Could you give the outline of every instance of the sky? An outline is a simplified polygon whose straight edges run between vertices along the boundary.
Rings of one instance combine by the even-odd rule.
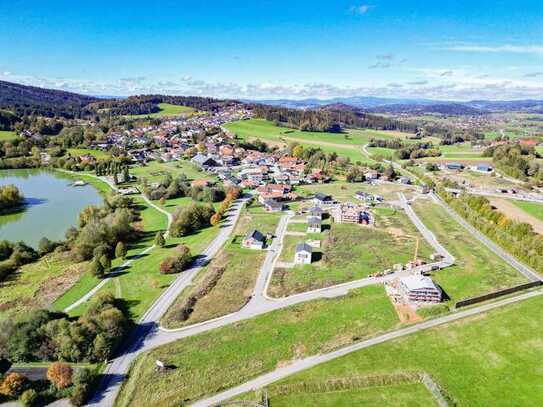
[[[464,0],[414,1],[368,0],[357,1],[333,0],[263,0],[241,1],[232,0],[86,1],[0,0],[0,80],[96,95],[122,96],[153,93],[258,99],[285,98],[295,99],[369,96],[450,100],[543,98],[543,0]]]

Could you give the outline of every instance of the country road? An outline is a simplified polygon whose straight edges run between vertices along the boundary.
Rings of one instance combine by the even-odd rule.
[[[433,192],[429,195],[447,211],[449,215],[473,236],[500,258],[510,265],[520,273],[524,275],[529,281],[543,281],[542,277],[532,269],[514,258],[513,256],[506,252],[500,247],[489,239],[485,235],[470,224],[459,215],[437,195]]]
[[[203,407],[212,406],[247,392],[264,387],[272,383],[292,375],[357,351],[434,327],[493,310],[494,309],[542,295],[543,291],[539,290],[522,294],[499,301],[483,305],[429,320],[384,334],[379,336],[350,345],[329,353],[313,356],[295,361],[288,365],[258,377],[236,387],[224,391],[206,399],[200,400],[190,405],[194,407]]]
[[[198,273],[215,255],[226,242],[234,228],[242,208],[248,197],[246,196],[235,201],[231,206],[227,216],[221,225],[219,233],[190,269],[185,270],[162,294],[152,305],[141,318],[124,345],[124,351],[107,365],[103,373],[104,377],[95,395],[88,405],[101,406],[112,406],[119,391],[120,387],[131,364],[140,351],[149,347],[148,342],[156,336],[158,324],[160,319],[183,290],[192,283],[193,279]]]
[[[270,298],[266,293],[269,280],[275,263],[281,251],[283,237],[286,232],[291,213],[287,213],[280,220],[277,226],[274,239],[269,248],[260,270],[252,297],[246,306],[237,312],[207,321],[181,328],[169,330],[158,326],[160,319],[175,299],[192,281],[202,264],[195,264],[193,268],[184,272],[157,300],[141,319],[128,340],[124,352],[108,364],[99,392],[89,405],[112,406],[131,364],[139,353],[184,338],[192,336],[300,303],[325,298],[331,298],[345,295],[351,290],[369,285],[382,284],[408,272],[397,273],[381,277],[371,277],[334,286],[280,298]],[[495,307],[518,301],[532,294],[528,293],[495,303],[482,306],[427,321],[340,349],[329,354],[313,356],[265,375],[246,384],[195,404],[197,405],[211,405],[255,386],[264,385],[281,378],[351,352],[391,339],[479,313]],[[444,256],[444,261],[435,264],[442,268],[454,264],[455,259],[437,240],[434,234],[428,230],[410,206],[405,196],[400,194],[400,205],[423,236],[436,251]],[[229,237],[243,204],[241,200],[232,207],[233,211],[229,216],[228,223],[204,253],[205,259],[211,259]],[[458,218],[454,218],[462,224]]]

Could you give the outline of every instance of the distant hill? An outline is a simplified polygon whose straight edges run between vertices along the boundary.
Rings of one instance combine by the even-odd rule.
[[[86,107],[91,103],[101,100],[95,97],[87,96],[69,92],[23,85],[4,81],[0,81],[0,109],[8,110],[14,113],[18,116],[29,115],[39,115],[49,117],[53,117],[57,116],[69,118],[83,117],[91,113]]]
[[[543,100],[523,100],[503,101],[477,100],[465,102],[451,101],[438,101],[426,99],[411,99],[368,97],[354,97],[323,99],[303,99],[299,100],[281,99],[252,101],[256,103],[260,103],[273,106],[301,109],[313,109],[331,106],[339,106],[345,110],[347,105],[370,113],[415,114],[466,115],[479,115],[494,112],[512,112],[543,113]]]

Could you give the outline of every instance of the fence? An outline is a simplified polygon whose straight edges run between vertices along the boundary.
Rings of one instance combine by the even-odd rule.
[[[492,299],[493,299],[510,294],[520,291],[543,285],[543,282],[538,280],[509,288],[493,292],[476,297],[474,297],[459,301],[455,304],[455,308],[459,308],[471,305]]]

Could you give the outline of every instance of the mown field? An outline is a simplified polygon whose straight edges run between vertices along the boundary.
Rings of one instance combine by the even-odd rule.
[[[390,329],[398,324],[397,316],[381,285],[356,290],[341,298],[320,300],[294,306],[165,345],[140,355],[135,362],[116,402],[117,406],[175,405],[183,401],[188,402],[244,382],[253,377],[286,364],[291,360],[331,350]],[[154,365],[156,358],[173,368],[161,374],[157,374]]]
[[[520,284],[526,281],[524,277],[478,241],[459,224],[449,216],[445,209],[437,204],[427,201],[417,200],[412,206],[415,211],[422,221],[436,236],[438,240],[456,259],[456,264],[451,267],[435,272],[432,278],[441,286],[452,302]]]
[[[543,379],[539,362],[543,359],[543,327],[540,310],[543,305],[543,299],[538,297],[482,314],[365,349],[292,376],[277,384],[284,384],[362,375],[376,375],[417,371],[427,372],[451,397],[458,406],[534,406],[543,404]],[[397,405],[405,405],[412,398],[408,393],[404,399],[401,394]],[[387,397],[388,388],[384,387],[382,397]]]
[[[537,219],[543,221],[543,205],[538,203],[532,202],[513,200],[511,200],[511,204],[512,203],[516,206]]]
[[[162,324],[168,328],[176,328],[204,321],[237,311],[245,305],[252,294],[261,265],[266,255],[265,251],[247,249],[240,246],[241,238],[251,229],[256,229],[264,233],[273,233],[279,220],[280,214],[272,214],[264,213],[258,206],[244,211],[241,216],[230,240],[206,268],[198,276],[192,286],[188,287],[176,300],[162,320]],[[199,291],[203,294],[192,307],[189,318],[182,317],[182,312],[187,308],[187,299],[196,296]],[[218,281],[214,281],[214,276],[218,277]]]
[[[405,384],[386,384],[356,389],[321,391],[317,392],[303,391],[298,391],[287,394],[276,394],[272,388],[266,392],[268,399],[269,405],[275,407],[289,407],[293,406],[300,407],[311,407],[318,406],[323,407],[374,406],[428,406],[438,406],[436,400],[429,390],[421,383],[409,383]],[[261,401],[263,391],[257,391],[240,396],[235,400],[250,401]],[[347,376],[346,380],[350,380]]]
[[[169,174],[174,178],[181,175],[185,175],[189,181],[197,179],[205,179],[212,180],[217,179],[212,175],[201,171],[194,165],[188,161],[180,160],[182,161],[174,161],[163,163],[156,161],[152,161],[143,166],[134,166],[130,168],[130,173],[135,176],[136,176],[141,180],[145,179],[151,183],[159,181],[163,179],[165,175]]]
[[[417,258],[429,261],[432,249],[402,210],[378,209],[373,211],[376,227],[368,227],[350,224],[332,224],[330,231],[321,234],[321,248],[314,251],[312,265],[296,265],[291,268],[278,267],[274,271],[269,289],[269,295],[280,297],[365,278],[374,273],[390,269],[397,263],[404,264],[414,259],[418,245]],[[320,238],[316,233],[309,236],[285,236],[283,248],[280,259],[284,262],[293,262],[296,244],[303,242],[308,238]]]
[[[274,143],[285,144],[296,142],[306,147],[319,148],[328,153],[335,152],[340,156],[348,158],[353,162],[368,162],[368,158],[362,151],[362,146],[368,143],[370,138],[377,137],[390,139],[397,136],[391,133],[369,130],[349,130],[344,133],[308,132],[303,132],[298,130],[275,126],[272,122],[259,119],[248,120],[229,123],[225,125],[228,130],[235,133],[240,139],[253,140],[258,139]]]
[[[68,154],[69,154],[74,157],[76,157],[87,154],[91,155],[98,159],[101,159],[110,157],[110,155],[106,152],[99,150],[80,148],[70,148],[66,150]]]
[[[11,131],[6,131],[0,130],[0,142],[10,141],[15,139],[19,137],[17,135],[15,132]]]
[[[133,115],[127,115],[126,118],[153,118],[173,116],[188,115],[195,112],[196,110],[190,107],[165,103],[160,103],[159,105],[160,111],[156,113],[149,114]]]

